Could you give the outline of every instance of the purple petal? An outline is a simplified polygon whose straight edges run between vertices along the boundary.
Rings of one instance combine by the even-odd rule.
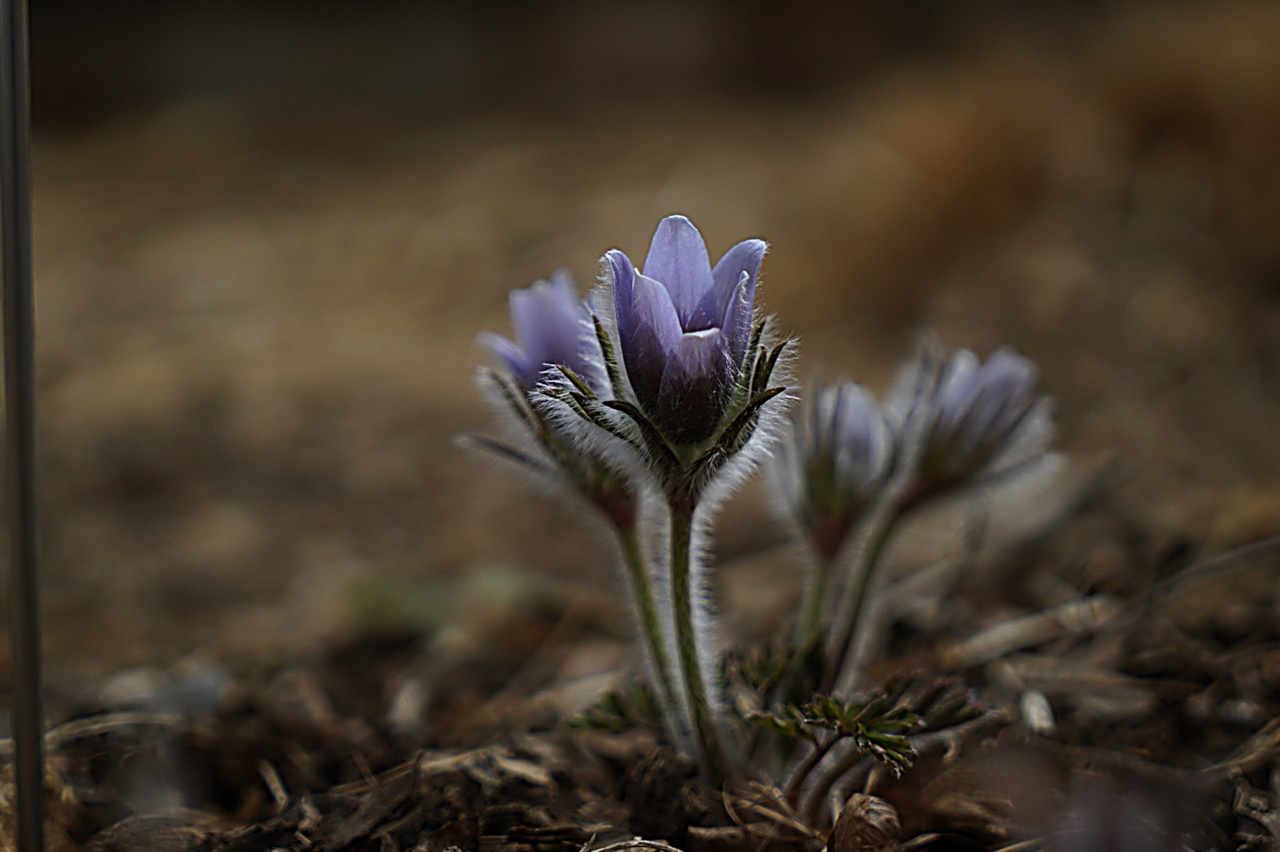
[[[532,388],[557,365],[566,366],[594,388],[605,387],[606,377],[598,343],[590,330],[588,309],[577,298],[572,278],[566,270],[557,270],[549,280],[540,281],[527,288],[512,291],[508,297],[515,341],[496,335],[480,335],[480,341],[505,361],[513,376],[526,388]]]
[[[586,356],[585,310],[578,300],[571,279],[562,273],[547,281],[540,281],[526,289],[512,291],[509,300],[516,337],[531,370],[538,374],[552,365],[565,365],[579,374],[592,372],[591,359]]]
[[[729,355],[734,368],[741,368],[751,336],[753,316],[753,295],[755,282],[745,270],[741,275],[736,287],[732,292],[721,321],[721,325],[726,337]]]
[[[838,448],[854,457],[863,457],[870,453],[873,436],[872,414],[867,393],[858,386],[845,384],[840,387],[831,422],[834,440]]]
[[[581,308],[572,285],[562,279],[558,281],[541,281],[526,289],[512,291],[509,298],[512,321],[517,339],[531,358],[543,361],[565,363],[563,355],[576,355],[580,333]]]
[[[982,368],[984,384],[1003,389],[1007,394],[1030,389],[1035,383],[1038,372],[1034,362],[1007,347],[1000,347],[991,354]]]
[[[656,334],[665,351],[673,345],[683,334],[678,315],[668,291],[658,282],[642,274],[636,277],[633,294],[632,317],[636,324],[650,327]]]
[[[486,332],[479,335],[478,339],[481,344],[487,347],[502,359],[515,377],[525,388],[532,388],[537,382],[538,366],[530,364],[524,352],[512,341],[500,335]]]
[[[694,225],[684,216],[675,215],[663,219],[656,230],[642,270],[644,275],[662,284],[669,293],[683,330],[696,331],[714,327],[720,313],[711,313],[709,309],[714,306],[714,287],[708,253],[702,237]]]
[[[834,439],[839,429],[840,409],[840,402],[843,392],[842,386],[823,387],[813,398],[809,420],[810,444],[815,457],[829,457],[834,455]]]
[[[1032,362],[1009,349],[1003,348],[993,353],[977,372],[974,382],[977,389],[964,414],[964,437],[969,445],[1003,440],[1012,425],[1024,415],[1033,402],[1033,389],[1036,377],[1036,368]]]
[[[753,303],[759,270],[768,245],[760,239],[748,239],[730,249],[717,263],[712,272],[716,303],[716,316],[723,316],[727,310],[744,273],[748,274],[750,279],[747,291],[748,300]]]
[[[634,278],[631,303],[626,326],[620,313],[619,324],[623,362],[633,387],[642,406],[649,407],[656,405],[670,349],[681,336],[679,320],[667,290],[659,283],[644,275],[639,275]]]
[[[663,390],[673,390],[676,384],[685,380],[699,381],[706,377],[722,383],[727,382],[723,335],[719,329],[710,329],[697,332],[681,334],[668,348],[667,370],[663,378]]]
[[[938,404],[934,430],[940,434],[949,433],[957,427],[971,403],[979,388],[978,376],[979,360],[972,351],[965,349],[954,351],[946,364],[937,391]]]
[[[833,418],[833,429],[836,435],[838,467],[854,478],[859,487],[864,487],[877,479],[882,473],[887,463],[888,429],[874,397],[860,385],[848,384],[839,401],[838,422]]]
[[[615,314],[620,335],[627,336],[633,330],[632,311],[633,290],[636,274],[634,266],[626,254],[615,249],[607,252],[602,259],[602,264],[609,279],[613,290],[615,306]]]
[[[667,349],[667,363],[659,387],[657,414],[660,428],[675,441],[682,443],[697,443],[711,436],[723,416],[732,386],[732,369],[729,364],[723,336],[719,328],[681,334]]]

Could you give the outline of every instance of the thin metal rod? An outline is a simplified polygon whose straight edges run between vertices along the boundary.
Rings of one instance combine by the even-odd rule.
[[[44,849],[42,724],[40,663],[41,659],[38,586],[38,528],[36,506],[34,317],[31,196],[28,25],[26,0],[3,0],[0,21],[0,165],[3,278],[3,320],[6,429],[3,490],[10,545],[10,624],[12,663],[12,713],[17,795],[17,847],[24,852],[40,852]]]

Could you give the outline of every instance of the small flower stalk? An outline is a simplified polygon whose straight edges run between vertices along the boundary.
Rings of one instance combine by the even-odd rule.
[[[589,300],[579,301],[570,274],[560,269],[548,280],[512,292],[508,298],[516,340],[490,333],[481,334],[480,341],[495,353],[504,368],[482,370],[481,381],[501,408],[510,414],[518,446],[475,436],[471,442],[534,473],[540,481],[567,492],[594,508],[610,528],[618,544],[659,701],[666,707],[676,702],[678,692],[659,601],[665,596],[646,566],[639,534],[640,496],[607,459],[578,445],[573,436],[548,418],[539,404],[541,389],[568,372],[593,393],[607,394],[609,386],[600,349],[592,327]]]
[[[892,470],[894,441],[891,425],[873,395],[857,384],[845,382],[819,389],[801,409],[784,434],[774,467],[777,484],[787,513],[812,552],[814,562],[794,638],[797,649],[807,649],[817,641],[825,625],[834,564],[845,549],[852,532],[876,504]]]
[[[920,355],[900,373],[886,407],[894,424],[895,446],[892,472],[883,489],[882,499],[858,530],[851,581],[841,597],[828,641],[828,685],[847,695],[857,679],[858,667],[854,652],[859,643],[859,627],[875,577],[878,561],[902,520],[934,500],[1003,483],[1051,457],[1047,449],[1052,430],[1049,400],[1035,393],[1037,373],[1033,362],[1003,346],[983,362],[970,350],[960,349],[948,352],[934,345],[925,347]]]

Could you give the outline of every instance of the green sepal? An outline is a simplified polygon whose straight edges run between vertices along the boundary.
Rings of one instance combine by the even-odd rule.
[[[514,380],[489,368],[485,373],[486,378],[498,391],[507,405],[518,418],[531,430],[536,431],[540,430],[540,424],[530,410],[524,392],[518,385],[513,388]]]
[[[544,451],[558,459],[563,457],[563,448],[553,436],[552,431],[541,414],[532,405],[525,390],[511,376],[504,376],[493,370],[486,370],[486,377],[497,390],[506,404]]]
[[[761,407],[775,397],[785,392],[787,387],[775,387],[756,395],[738,414],[716,441],[714,445],[703,453],[694,463],[692,467],[697,474],[708,476],[713,475],[721,463],[743,448],[753,433],[754,421]]]
[[[539,475],[553,479],[557,478],[557,473],[547,465],[527,454],[515,448],[496,440],[476,435],[463,436],[463,440],[468,444],[524,467]]]
[[[679,469],[679,461],[666,442],[660,432],[637,407],[626,401],[616,399],[601,401],[604,407],[620,412],[633,421],[639,430],[644,447],[669,470]]]
[[[788,705],[775,712],[755,711],[745,714],[745,719],[761,727],[787,737],[812,741],[816,739],[816,735],[803,710],[794,705]]]
[[[623,399],[627,396],[626,391],[626,385],[622,372],[621,366],[614,351],[612,342],[601,320],[593,313],[592,320],[597,340],[600,347],[613,394],[616,399]]]
[[[782,353],[791,341],[783,340],[774,347],[767,355],[757,359],[750,387],[753,393],[758,393],[767,387]]]
[[[559,371],[578,391],[582,395],[588,399],[593,400],[596,398],[595,394],[585,382],[573,371],[568,367],[564,365],[555,365]]]
[[[743,363],[739,365],[738,376],[732,398],[728,410],[734,410],[743,404],[751,395],[753,388],[753,379],[758,361],[762,356],[759,343],[762,337],[766,322],[762,320],[754,325],[744,354]]]

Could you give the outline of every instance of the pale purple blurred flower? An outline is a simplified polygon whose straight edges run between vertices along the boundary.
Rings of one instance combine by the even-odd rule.
[[[894,442],[890,424],[874,396],[858,384],[846,382],[821,388],[798,415],[780,445],[778,460],[781,482],[788,507],[817,548],[827,559],[833,557],[854,526],[880,494],[893,465]]]
[[[754,299],[759,268],[767,246],[762,240],[749,239],[731,248],[713,268],[702,236],[686,217],[675,215],[662,220],[657,229],[641,272],[619,249],[605,254],[605,266],[612,283],[622,362],[638,403],[660,432],[675,444],[696,444],[711,438],[724,415],[735,391],[752,332]]]
[[[1045,457],[1052,431],[1049,400],[1036,392],[1037,370],[1033,362],[1006,347],[1000,347],[983,363],[972,351],[960,349],[938,359],[937,352],[919,359],[903,372],[890,403],[902,422],[906,441],[914,443],[914,482],[906,491],[906,502],[916,502],[955,487],[998,479],[1014,473]]]
[[[593,389],[608,387],[599,344],[591,326],[589,303],[578,299],[570,273],[558,269],[548,280],[536,282],[531,287],[510,291],[509,302],[515,341],[493,333],[482,334],[479,339],[503,360],[514,378],[527,390],[531,390],[557,366],[567,367]]]

